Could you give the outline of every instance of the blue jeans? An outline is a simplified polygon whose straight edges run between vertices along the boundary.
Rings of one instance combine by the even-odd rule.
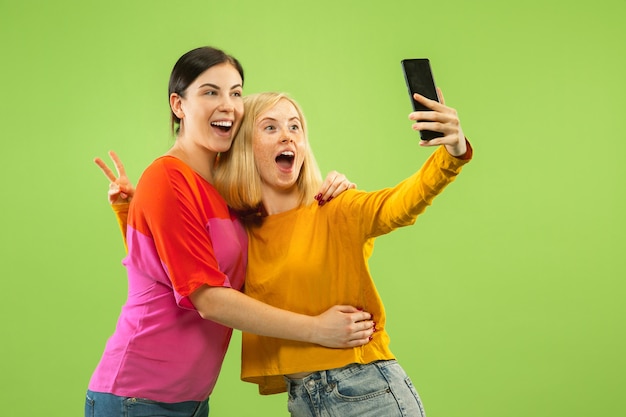
[[[85,417],[152,417],[156,416],[163,417],[208,417],[209,411],[208,399],[204,401],[189,401],[174,403],[163,403],[140,398],[130,397],[122,397],[107,393],[93,392],[89,390],[87,392],[85,406]]]
[[[395,360],[386,360],[363,365],[359,364],[352,364],[342,368],[315,372],[301,379],[286,378],[288,397],[288,409],[292,417],[384,417],[405,416],[425,417],[425,413],[419,396],[407,374]]]

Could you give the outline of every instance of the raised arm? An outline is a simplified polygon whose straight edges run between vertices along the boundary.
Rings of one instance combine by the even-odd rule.
[[[113,172],[106,164],[103,160],[98,157],[94,158],[95,162],[110,182],[108,193],[108,199],[116,216],[123,238],[125,246],[127,250],[126,233],[126,228],[129,203],[134,195],[135,191],[134,187],[127,176],[124,166],[118,156],[114,151],[109,151],[109,155],[113,162],[117,173],[117,177]]]
[[[415,121],[411,126],[416,131],[425,130],[443,132],[444,136],[427,141],[420,140],[420,146],[437,148],[414,174],[394,186],[370,193],[358,193],[351,201],[347,219],[354,222],[354,228],[362,228],[362,235],[373,237],[388,233],[396,228],[414,224],[416,219],[455,178],[472,157],[473,153],[471,146],[466,139],[456,110],[443,104],[443,95],[439,92],[442,103],[425,98],[417,93],[414,98],[433,111],[415,112],[409,113],[409,119]]]

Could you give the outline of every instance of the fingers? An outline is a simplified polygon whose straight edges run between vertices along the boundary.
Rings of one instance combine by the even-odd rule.
[[[335,171],[331,171],[326,177],[318,193],[315,198],[320,206],[329,200],[333,195],[337,188],[339,183],[337,180],[340,174]],[[345,175],[343,178],[345,179]]]
[[[347,342],[346,341],[347,345],[352,347],[356,346],[360,346],[365,344],[372,340],[374,334],[376,330],[376,327],[374,322],[370,320],[363,321],[357,322],[353,324],[353,330]]]
[[[354,347],[362,346],[368,343],[372,340],[372,336],[370,335],[371,336],[366,336],[348,341],[342,346],[343,348]]]
[[[446,122],[455,120],[458,120],[458,114],[456,109],[444,106],[438,110],[426,111],[419,111],[410,113],[408,119],[415,121],[433,121]]]
[[[445,103],[442,91],[438,88],[437,89],[438,96],[440,101],[431,100],[419,94],[415,93],[414,98],[423,105],[432,110],[433,111],[420,111],[409,113],[409,119],[417,121],[428,120],[440,120],[437,118],[447,114],[449,118],[457,117],[457,111],[453,108],[446,106]]]
[[[350,327],[350,341],[357,343],[360,345],[368,342],[376,330],[376,325],[371,314],[367,312],[352,306],[337,306],[340,311],[349,315],[351,324]]]
[[[364,311],[358,311],[351,314],[351,318],[353,323],[371,321],[373,316],[369,313]]]
[[[376,329],[376,325],[372,319],[371,314],[362,310],[362,309],[347,305],[335,305],[330,308],[319,316],[322,324],[320,331],[316,331],[315,333],[319,339],[313,342],[329,347],[336,348],[342,348],[360,346],[369,342],[373,336]]]
[[[419,145],[425,147],[442,145],[457,146],[464,141],[464,136],[460,125],[460,121],[456,109],[443,105],[443,93],[438,88],[438,93],[442,102],[438,103],[416,94],[416,98],[423,104],[434,110],[432,111],[423,111],[413,112],[409,114],[409,119],[417,121],[411,125],[413,130],[420,131],[428,130],[443,133],[443,137],[438,138],[427,141],[421,140]]]
[[[108,195],[111,197],[116,198],[120,197],[123,200],[127,199],[132,192],[127,185],[121,184],[117,182],[111,182],[109,185]]]
[[[106,164],[102,159],[98,157],[94,158],[94,162],[98,165],[106,177],[112,182],[116,181],[119,177],[126,177],[126,174],[124,166],[120,159],[114,151],[109,151],[108,153],[113,162],[117,172],[117,177],[113,172]]]
[[[94,157],[94,162],[99,166],[101,170],[108,179],[112,182],[114,182],[117,178],[110,168],[100,158],[96,157],[95,159]]]
[[[374,322],[368,321],[370,322],[354,323],[354,330],[349,333],[342,343],[338,344],[340,348],[355,347],[365,345],[371,341],[376,330]]]
[[[464,137],[458,116],[456,114],[452,115],[437,117],[432,117],[437,121],[420,121],[413,124],[412,128],[417,131],[427,130],[430,131],[434,131],[443,133],[443,136],[428,141],[420,140],[420,146],[426,147],[430,146],[449,145],[455,146],[458,145],[464,141]]]
[[[109,150],[109,155],[113,161],[119,176],[126,176],[126,174],[124,166],[120,159],[115,152],[111,150],[110,152]]]
[[[129,203],[134,193],[134,189],[132,185],[128,180],[124,166],[117,154],[113,151],[109,151],[108,153],[114,164],[117,171],[117,175],[110,169],[102,159],[98,157],[94,158],[94,162],[101,170],[110,182],[109,186],[108,195],[109,202],[112,204]]]
[[[327,176],[318,193],[315,198],[320,206],[321,206],[348,189],[356,188],[356,185],[347,179],[345,175],[335,171],[331,171]]]
[[[346,314],[348,317],[348,321],[350,324],[350,332],[358,332],[367,331],[375,327],[375,324],[372,317],[371,313],[367,312],[362,309],[347,305],[339,305],[332,307],[342,313]]]
[[[343,313],[347,313],[352,314],[351,318],[353,323],[354,322],[365,320],[369,320],[372,317],[370,313],[363,311],[363,309],[349,305],[337,305],[332,307]]]
[[[421,104],[430,109],[434,111],[443,111],[446,107],[443,101],[443,97],[440,89],[437,90],[438,97],[440,101],[430,99],[424,96],[414,92],[413,98]]]
[[[441,138],[444,142],[448,142],[458,136],[459,128],[459,122],[457,117],[433,112],[430,113],[434,113],[412,124],[411,128],[416,131],[424,131],[424,130],[437,132],[441,132],[444,136]],[[436,141],[431,144],[436,144]]]
[[[439,87],[436,87],[438,97],[441,104],[445,105],[445,100],[442,91]]]

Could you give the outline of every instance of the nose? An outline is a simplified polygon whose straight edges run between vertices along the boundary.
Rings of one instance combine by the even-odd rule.
[[[219,110],[223,112],[233,112],[235,108],[234,101],[233,103],[233,98],[229,95],[225,95],[221,101],[218,107]]]
[[[289,130],[285,131],[287,132],[283,132],[283,133],[281,136],[281,143],[295,142],[294,141],[293,136]]]

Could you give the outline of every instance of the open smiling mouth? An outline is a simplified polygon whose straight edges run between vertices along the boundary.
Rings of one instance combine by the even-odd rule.
[[[214,122],[211,122],[211,126],[215,127],[222,131],[226,133],[230,131],[232,127],[233,123],[232,121],[218,121]]]
[[[294,153],[290,151],[286,151],[281,153],[275,158],[275,160],[277,165],[281,168],[285,169],[289,169],[293,166],[295,157]]]

